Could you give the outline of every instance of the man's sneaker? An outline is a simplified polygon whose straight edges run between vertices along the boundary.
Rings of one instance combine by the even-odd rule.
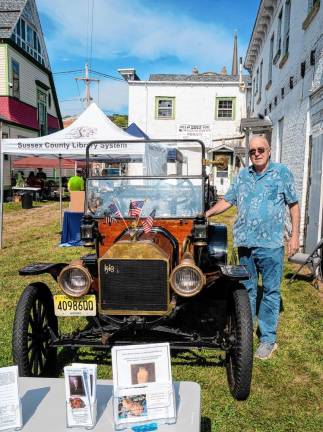
[[[275,343],[270,343],[262,342],[264,343],[260,343],[260,344],[257,350],[256,349],[255,358],[257,358],[262,360],[266,360],[270,358],[274,352],[278,347],[279,346]]]

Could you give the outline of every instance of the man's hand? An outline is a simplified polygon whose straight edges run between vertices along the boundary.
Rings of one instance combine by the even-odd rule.
[[[229,209],[232,205],[232,204],[228,202],[223,199],[221,199],[211,208],[205,212],[205,217],[207,218],[213,215],[216,215],[221,213]]]
[[[299,236],[297,235],[293,236],[293,234],[288,243],[288,256],[291,256],[298,252],[299,248]]]
[[[289,205],[291,219],[292,227],[292,232],[291,237],[288,243],[288,256],[292,256],[293,255],[298,251],[299,247],[300,215],[300,210],[298,202]]]

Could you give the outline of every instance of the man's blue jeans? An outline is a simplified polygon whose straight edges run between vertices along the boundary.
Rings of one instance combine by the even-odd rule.
[[[256,318],[258,279],[259,273],[262,278],[263,294],[258,313],[258,324],[261,336],[260,337],[260,342],[273,343],[276,341],[276,332],[278,323],[280,307],[280,287],[283,273],[284,253],[284,247],[276,248],[266,248],[258,247],[250,248],[240,247],[238,249],[240,264],[245,265],[250,275],[249,280],[243,281],[249,295],[253,318],[254,322]]]

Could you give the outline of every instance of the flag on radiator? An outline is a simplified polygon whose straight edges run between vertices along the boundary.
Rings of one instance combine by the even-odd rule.
[[[145,233],[149,233],[151,230],[153,225],[156,212],[156,210],[154,209],[147,218],[144,219],[142,223],[143,228]]]

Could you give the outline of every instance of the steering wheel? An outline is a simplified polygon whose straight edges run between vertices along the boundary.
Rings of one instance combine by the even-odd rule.
[[[178,207],[184,206],[186,212],[188,216],[195,215],[196,213],[195,209],[196,207],[196,202],[197,196],[196,191],[192,182],[188,179],[183,179],[178,182],[174,193],[170,194],[170,198],[169,205],[170,207],[174,206],[174,213],[177,214],[178,212]],[[183,188],[183,191],[180,190]]]

